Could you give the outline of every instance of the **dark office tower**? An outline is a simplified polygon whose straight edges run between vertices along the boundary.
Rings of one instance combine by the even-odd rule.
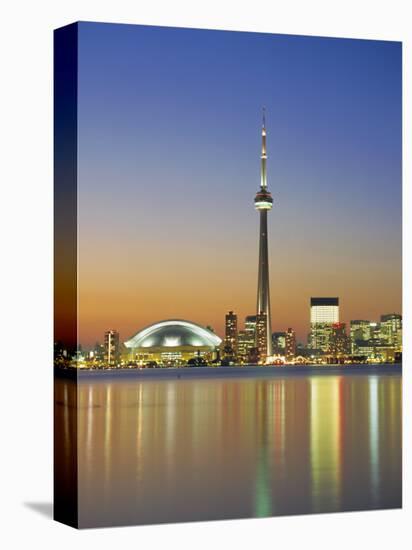
[[[285,335],[285,355],[286,361],[291,361],[296,355],[296,337],[295,332],[292,328],[288,328],[288,329]]]
[[[229,312],[225,317],[225,355],[237,356],[237,342],[238,332],[237,315],[233,311],[229,311]]]
[[[332,325],[335,323],[339,323],[339,297],[312,297],[310,301],[310,322],[311,330],[309,340],[310,348],[326,351],[328,351],[330,338],[332,330]]]
[[[286,332],[276,332],[272,333],[272,351],[273,355],[284,355],[285,353],[286,339]]]
[[[267,326],[267,316],[265,312],[262,312],[256,316],[256,346],[260,362],[265,363],[266,357],[269,355],[268,350],[268,344],[271,344],[271,338],[268,339]]]
[[[113,330],[109,330],[105,332],[104,339],[104,360],[107,365],[113,365],[117,364],[120,358],[119,332]]]
[[[356,353],[357,349],[357,342],[364,342],[370,339],[370,328],[371,322],[368,320],[350,320],[350,334],[351,352],[352,354]]]
[[[355,341],[357,340],[364,341],[370,339],[370,328],[371,322],[368,320],[350,320],[350,330],[351,340]]]
[[[343,356],[349,353],[349,339],[346,332],[346,327],[345,323],[336,323],[332,324],[329,342],[329,353],[338,358]]]
[[[267,213],[272,208],[273,200],[271,195],[267,188],[267,170],[266,163],[267,162],[265,112],[263,111],[262,138],[261,167],[261,179],[260,188],[256,195],[254,202],[255,208],[259,211],[260,217],[259,248],[258,280],[257,299],[257,317],[264,312],[266,319],[265,337],[266,343],[266,356],[272,355],[272,340],[270,300],[269,277],[268,233],[267,224]],[[256,344],[259,349],[257,340]]]

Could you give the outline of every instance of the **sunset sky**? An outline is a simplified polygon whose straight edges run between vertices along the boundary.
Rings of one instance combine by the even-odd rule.
[[[259,217],[252,203],[260,182],[260,137],[262,105],[267,110],[268,185],[275,202],[269,217],[269,239],[272,330],[278,331],[293,327],[303,342],[309,329],[309,301],[311,296],[340,296],[341,320],[379,318],[380,314],[401,311],[401,44],[393,42],[336,39],[89,23],[79,24],[78,152],[79,264],[79,339],[84,348],[95,344],[109,327],[119,330],[122,342],[149,323],[168,318],[182,318],[210,326],[222,337],[225,313],[231,308],[242,318],[256,310]]]

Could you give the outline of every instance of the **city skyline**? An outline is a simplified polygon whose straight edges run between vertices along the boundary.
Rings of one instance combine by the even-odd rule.
[[[272,333],[270,340],[274,350],[268,357],[266,341],[266,317],[261,315],[247,316],[242,324],[233,310],[225,313],[225,334],[220,337],[210,326],[204,327],[187,320],[171,319],[159,321],[146,327],[140,327],[131,339],[122,342],[118,330],[108,329],[104,335],[104,345],[97,342],[93,349],[87,350],[79,348],[73,356],[58,343],[55,347],[56,365],[65,368],[69,366],[82,369],[106,369],[154,367],[256,365],[346,365],[371,363],[376,364],[399,364],[402,359],[402,315],[397,313],[380,314],[379,322],[364,319],[352,320],[348,323],[339,321],[339,297],[312,297],[310,301],[310,330],[307,345],[297,342],[293,326],[283,331]]]
[[[256,314],[248,314],[244,316],[239,315],[235,309],[222,313],[223,319],[223,331],[218,331],[209,323],[200,326],[212,331],[222,339],[222,346],[224,346],[226,341],[225,335],[227,327],[228,319],[232,316],[236,319],[235,323],[236,327],[232,335],[233,344],[238,334],[244,332],[248,328],[247,324],[249,319],[256,318]],[[369,323],[373,326],[378,326],[384,317],[397,316],[402,317],[402,313],[395,311],[385,311],[372,318],[367,318],[367,316],[361,316],[355,319],[344,319],[340,321],[330,321],[330,324],[344,325],[346,334],[350,337],[352,324],[356,324]],[[123,344],[130,338],[129,334],[127,338],[113,325],[109,326],[104,331],[97,340],[95,340],[91,346],[80,346],[85,350],[92,350],[105,339],[105,335],[112,332],[116,332],[119,336],[119,343]],[[309,302],[308,310],[307,331],[302,339],[296,337],[296,344],[310,348],[311,320],[311,311],[312,307]],[[290,329],[296,334],[295,327],[291,326],[276,327],[278,330],[272,330],[272,342],[274,336],[283,333],[287,334]],[[165,322],[178,321],[187,322],[183,319],[178,319],[162,319],[153,324],[160,324]],[[152,325],[152,324],[141,326],[135,328],[135,332],[139,332]],[[331,299],[329,298],[315,298],[311,297],[309,301],[323,299]]]
[[[269,184],[278,206],[269,226],[269,241],[272,332],[293,327],[299,341],[305,341],[308,330],[307,305],[310,296],[332,295],[341,297],[341,319],[378,319],[382,312],[401,311],[401,47],[399,43],[132,26],[79,24],[79,142],[82,153],[79,158],[79,343],[91,347],[109,327],[116,327],[125,340],[139,328],[161,319],[180,318],[215,327],[216,333],[224,333],[224,312],[235,309],[240,319],[255,312],[256,288],[256,216],[249,206],[259,184],[259,112],[264,104],[269,116],[268,166]],[[150,48],[152,64],[142,54]]]

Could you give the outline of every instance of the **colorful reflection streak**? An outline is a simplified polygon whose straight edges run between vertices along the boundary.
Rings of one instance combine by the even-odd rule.
[[[341,486],[342,476],[341,472],[343,459],[342,452],[342,424],[344,417],[342,391],[343,377],[339,376],[333,378],[318,376],[310,379],[310,399],[311,403],[310,416],[310,454],[312,489],[312,503],[314,512],[329,511],[339,511],[341,503]]]
[[[78,386],[79,523],[82,527],[249,517],[401,507],[401,375],[340,375],[288,376],[264,379],[145,380],[83,381]],[[73,386],[61,380],[59,392],[68,392]]]

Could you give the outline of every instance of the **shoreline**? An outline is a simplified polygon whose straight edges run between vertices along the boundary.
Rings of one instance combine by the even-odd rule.
[[[75,380],[108,379],[112,380],[117,379],[186,379],[213,378],[238,378],[257,377],[262,378],[295,375],[301,376],[310,375],[334,375],[357,374],[361,375],[376,374],[397,375],[402,374],[402,363],[395,364],[359,365],[332,365],[310,366],[248,366],[204,367],[157,368],[133,369],[126,368],[122,369],[92,370],[55,370],[55,377],[69,378]]]

